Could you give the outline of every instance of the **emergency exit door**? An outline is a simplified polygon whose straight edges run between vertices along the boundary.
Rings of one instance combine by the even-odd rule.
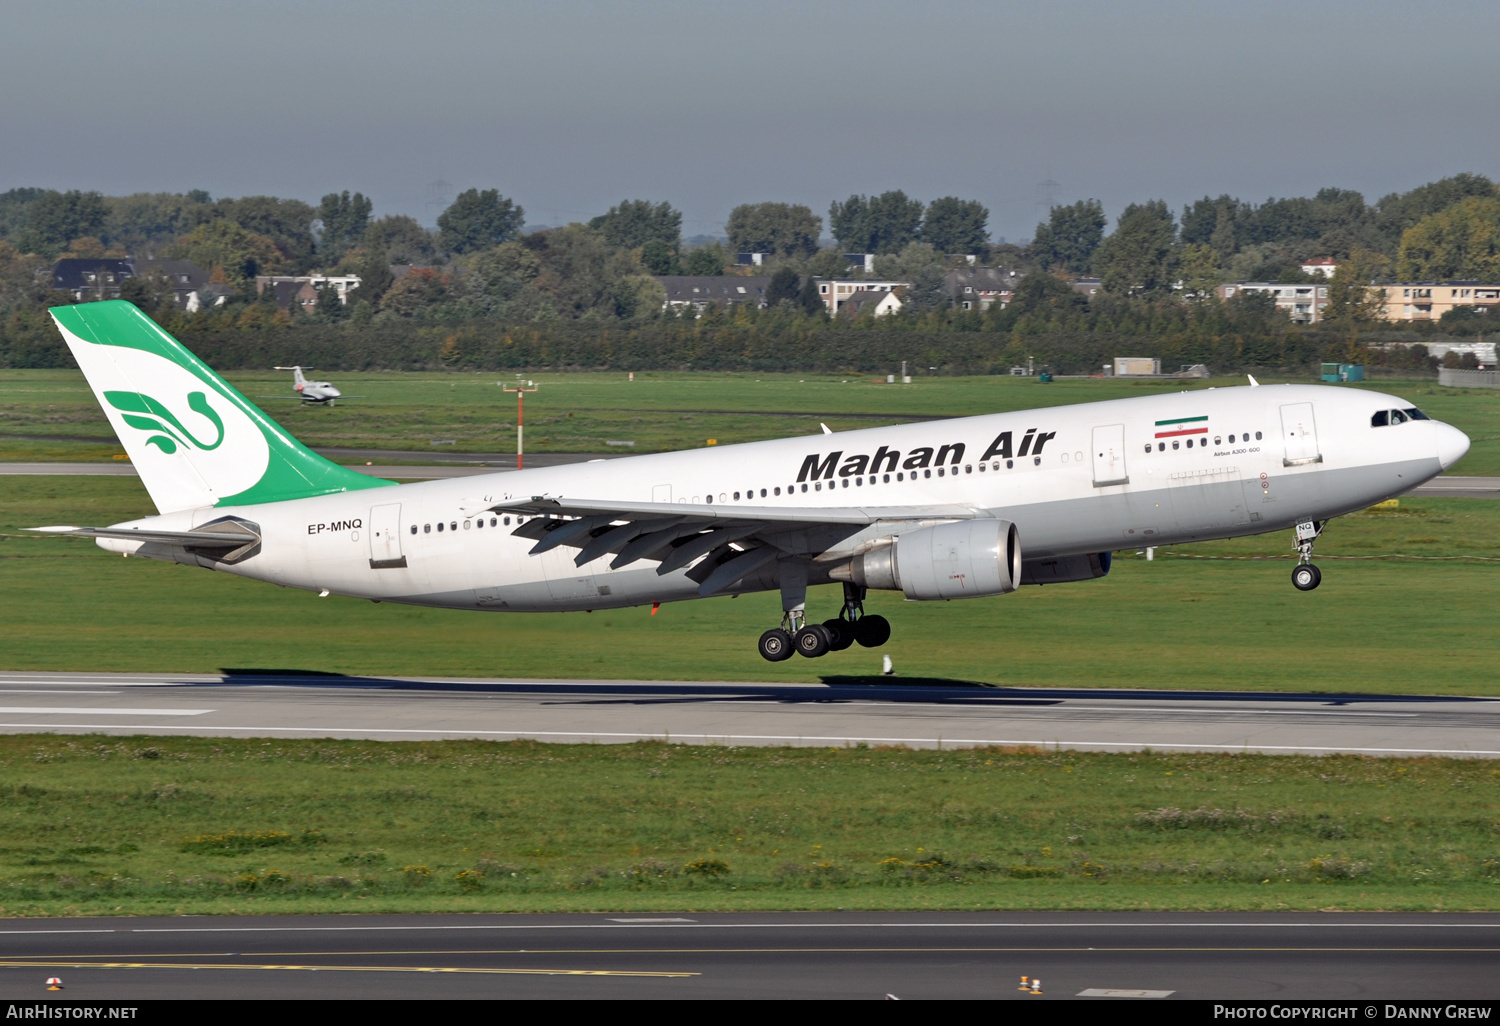
[[[387,504],[371,508],[370,514],[369,532],[370,548],[370,565],[371,569],[403,568],[408,565],[401,549],[400,524],[400,504]]]
[[[1313,407],[1311,403],[1286,404],[1280,407],[1285,449],[1284,467],[1322,462],[1316,434]]]
[[[1093,486],[1098,487],[1127,484],[1129,480],[1126,467],[1124,444],[1124,424],[1104,426],[1098,426],[1093,429]]]

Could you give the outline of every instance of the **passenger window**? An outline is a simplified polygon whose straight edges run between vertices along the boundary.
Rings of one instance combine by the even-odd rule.
[[[1377,427],[1388,426],[1389,420],[1389,411],[1382,410],[1374,413],[1371,419],[1371,427]]]
[[[476,527],[482,529],[484,526],[484,520],[481,516],[476,523]],[[468,521],[465,522],[466,530],[468,525]]]
[[[904,481],[904,477],[903,473],[898,472],[896,476],[898,482]]]
[[[986,471],[987,467],[985,464],[979,464],[979,470],[982,474]]]
[[[1014,463],[1013,459],[1006,459],[1006,469],[1013,469]]]
[[[493,528],[497,526],[497,518],[491,517],[489,522],[489,526]]]
[[[882,474],[882,479],[883,483],[890,483],[890,473]]]
[[[1235,435],[1231,434],[1228,437],[1229,444],[1233,444],[1235,441]]]
[[[926,469],[923,473],[924,478],[930,479],[932,475],[931,469]]]
[[[505,517],[503,520],[504,526],[510,526],[510,522],[511,522],[509,517]]]
[[[937,471],[939,477],[943,477],[945,475],[945,471],[943,467],[939,467]]]
[[[1152,447],[1150,443],[1145,444],[1145,452],[1149,454],[1152,450]]]
[[[410,529],[410,533],[414,535],[418,533],[418,525],[412,524]]]
[[[781,495],[781,489],[779,486],[774,488],[774,493],[777,497]]]
[[[847,488],[851,485],[848,478],[844,478],[842,481],[842,487]]]
[[[1041,462],[1041,457],[1037,456],[1033,458],[1035,466],[1040,466]]]
[[[1166,445],[1165,441],[1158,444],[1158,451],[1165,451]]]
[[[450,522],[450,530],[456,531],[458,529],[457,522]]]
[[[1191,437],[1186,440],[1186,446],[1191,449],[1194,445],[1194,441]]]
[[[1262,440],[1262,432],[1258,431],[1254,433],[1256,440]]]
[[[809,490],[805,483],[801,485],[801,490],[804,494]]]
[[[767,491],[765,488],[761,488],[759,493],[762,498],[767,497]],[[779,489],[777,489],[777,494],[779,494]]]
[[[1180,448],[1179,442],[1174,440],[1172,444],[1174,451]]]
[[[437,525],[437,529],[439,533],[443,532],[444,528],[443,523],[439,522]]]
[[[1222,437],[1216,436],[1213,443],[1217,446],[1222,444]]]

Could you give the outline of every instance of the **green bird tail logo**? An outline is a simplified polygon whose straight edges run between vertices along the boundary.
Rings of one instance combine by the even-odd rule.
[[[188,407],[213,423],[218,435],[210,444],[197,439],[166,406],[144,393],[125,391],[104,391],[104,398],[119,411],[127,424],[141,430],[156,433],[147,439],[147,444],[154,445],[167,454],[175,453],[180,445],[188,445],[204,451],[213,451],[224,441],[224,425],[221,418],[208,403],[205,392],[195,391],[188,393]]]

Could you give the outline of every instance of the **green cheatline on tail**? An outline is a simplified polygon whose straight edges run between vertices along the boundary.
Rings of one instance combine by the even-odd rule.
[[[191,409],[216,425],[219,436],[211,441],[195,438],[162,401],[146,392],[114,390],[90,380],[101,400],[122,413],[128,426],[157,433],[146,442],[169,454],[181,451],[186,459],[204,461],[224,457],[213,452],[224,439],[224,426],[207,399],[211,392],[240,410],[257,426],[270,452],[266,469],[256,484],[233,495],[220,498],[213,505],[222,506],[271,502],[387,486],[395,483],[345,469],[306,448],[130,302],[115,300],[53,308],[49,311],[62,329],[87,344],[135,349],[170,361],[202,382],[206,390],[184,396]]]

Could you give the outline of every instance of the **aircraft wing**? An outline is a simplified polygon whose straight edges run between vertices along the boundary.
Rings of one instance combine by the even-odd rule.
[[[973,519],[987,514],[973,507],[956,505],[808,507],[633,502],[541,496],[489,504],[485,509],[533,516],[513,533],[536,542],[529,554],[537,555],[562,545],[580,549],[574,561],[578,567],[613,552],[613,570],[641,559],[659,560],[658,574],[666,574],[698,561],[688,572],[704,596],[719,592],[782,556],[817,557],[861,529],[882,522]]]

